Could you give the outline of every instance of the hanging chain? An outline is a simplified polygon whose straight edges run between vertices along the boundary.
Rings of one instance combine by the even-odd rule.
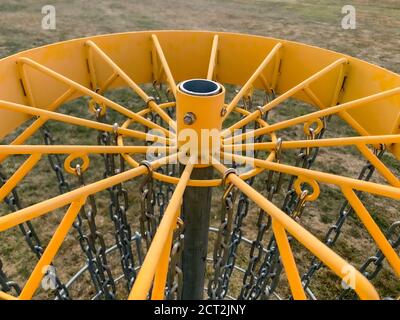
[[[267,223],[262,223],[262,217],[267,214],[260,209],[258,224],[258,232],[256,240],[253,241],[249,258],[250,260],[243,279],[243,286],[238,299],[267,299],[275,292],[280,280],[280,276],[283,269],[274,235],[271,236],[265,249],[261,242],[267,230],[270,229],[271,223],[269,216]],[[307,191],[303,190],[302,194],[297,194],[293,186],[296,176],[290,178],[284,201],[281,209],[291,217],[298,221],[304,209],[307,195]],[[269,170],[265,184],[268,200],[272,201],[274,195],[278,193],[282,184],[282,174]],[[304,148],[299,152],[295,166],[299,166],[309,169],[315,161],[319,150],[318,148]],[[306,131],[307,139],[321,139],[326,129],[326,120],[319,120],[319,125],[318,132],[308,124]],[[275,151],[277,163],[281,161],[281,146],[282,140],[278,139]],[[263,252],[265,252],[264,258],[262,258]],[[259,266],[260,260],[262,262]]]
[[[30,220],[26,222],[19,224],[19,228],[23,235],[26,242],[31,250],[39,260],[44,252],[44,249],[34,228]],[[8,207],[11,212],[15,212],[23,208],[18,193],[17,188],[14,188],[4,199],[4,201]],[[65,300],[69,299],[69,294],[67,289],[57,276],[55,278],[52,275],[52,279],[54,278],[56,287],[56,297],[59,299]],[[0,187],[6,183],[7,179],[6,175],[2,172],[0,166]],[[45,276],[52,271],[48,270]]]
[[[344,200],[339,211],[339,215],[334,225],[329,228],[324,238],[324,243],[330,248],[334,246],[338,239],[341,233],[343,225],[344,225],[347,219],[354,211],[354,210],[348,201]],[[313,276],[324,264],[315,257],[314,257],[308,270],[308,271],[303,274],[302,279],[303,285],[306,290],[309,286]],[[358,180],[369,181],[371,178],[376,168],[368,161],[362,168],[358,177]],[[384,155],[385,150],[382,146],[380,150],[375,150],[375,155],[380,159]],[[360,192],[356,191],[356,193],[359,197]]]
[[[262,293],[262,287],[260,287],[261,281],[268,272],[269,267],[274,264],[269,261],[265,261],[260,265],[264,253],[266,253],[266,259],[272,248],[274,250],[274,243],[270,242],[267,250],[263,245],[263,239],[267,231],[271,226],[271,217],[260,208],[258,216],[257,225],[258,230],[256,238],[252,243],[249,255],[249,262],[243,278],[243,285],[240,293],[238,299],[251,300],[257,299]],[[274,195],[278,193],[281,187],[282,181],[282,174],[275,171],[270,170],[267,175],[264,185],[268,200],[272,201]],[[278,164],[280,162],[281,146],[282,141],[279,137],[275,151],[275,159]],[[264,222],[266,216],[267,221]]]
[[[208,294],[210,299],[221,299],[225,296],[227,289],[225,280],[223,277],[223,271],[227,266],[227,262],[229,258],[229,250],[233,219],[233,213],[236,191],[233,185],[229,184],[226,188],[222,197],[222,204],[220,212],[221,223],[217,234],[217,238],[214,245],[213,259],[214,273],[213,278],[209,280],[208,289]]]
[[[106,299],[114,299],[116,294],[116,289],[114,280],[112,276],[111,270],[108,264],[106,253],[106,245],[102,233],[98,230],[96,222],[97,209],[96,202],[94,195],[90,195],[88,198],[88,205],[82,206],[78,217],[74,224],[75,229],[78,231],[80,244],[88,260],[88,268],[92,281],[97,292],[95,293],[99,293]],[[81,185],[85,186],[83,173],[79,164],[76,167],[75,171]],[[89,232],[85,235],[82,227],[83,221],[85,221]]]
[[[375,254],[366,259],[366,260],[358,270],[370,281],[376,278],[378,274],[379,274],[383,267],[383,263],[386,258],[382,251],[378,249]],[[392,247],[395,250],[400,247],[400,221],[396,221],[389,227],[386,233],[386,237],[389,243]],[[338,299],[343,299],[350,296],[352,299],[356,298],[355,292],[350,288],[344,288],[338,296]]]
[[[319,146],[314,148],[305,148],[301,149],[297,155],[296,162],[294,166],[303,168],[308,169],[313,165],[318,155],[319,151]],[[297,195],[293,187],[294,182],[296,178],[295,176],[291,176],[282,208],[283,211],[289,214],[292,213],[297,204]],[[330,120],[323,118],[323,120],[320,120],[321,128],[317,134],[314,129],[310,127],[309,128],[306,133],[308,140],[322,139],[327,127],[327,122]]]
[[[242,239],[242,229],[243,221],[249,211],[250,203],[248,198],[244,193],[239,192],[237,207],[235,214],[233,208],[235,201],[237,192],[231,188],[233,186],[228,186],[224,193],[223,200],[223,206],[221,212],[221,223],[217,240],[215,244],[214,253],[214,279],[209,286],[209,295],[211,299],[223,299],[227,293],[231,276],[236,263],[237,251]],[[248,111],[253,110],[253,102],[252,95],[248,94],[242,98],[242,108]],[[251,186],[254,182],[254,177],[246,181]],[[256,143],[261,142],[262,136],[258,136],[255,140]],[[242,126],[242,133],[246,132],[246,126]],[[258,125],[256,121],[254,129],[257,129]],[[234,162],[233,166],[235,169],[236,165]]]
[[[48,154],[48,160],[51,167],[55,173],[58,181],[58,185],[60,194],[70,191],[70,188],[68,183],[65,178],[63,168],[62,162],[60,156],[57,154]],[[54,143],[54,139],[49,129],[48,129],[46,125],[42,125],[42,131],[44,139],[44,143],[47,145],[53,145]]]
[[[43,248],[35,230],[31,222],[27,220],[27,222],[18,225],[29,247],[38,259],[43,254]],[[14,188],[10,193],[10,194],[5,197],[4,200],[8,207],[11,212],[15,212],[23,208],[18,193],[17,188]],[[8,179],[4,173],[0,170],[0,187],[4,185]]]
[[[134,257],[131,246],[132,232],[127,217],[127,212],[129,208],[128,193],[121,183],[108,189],[110,197],[110,204],[109,209],[111,218],[114,223],[115,229],[116,230],[115,235],[116,243],[120,252],[122,269],[127,283],[127,289],[130,290],[136,278],[135,264]],[[114,170],[114,175],[125,171],[125,162],[123,157],[121,154],[117,156],[113,154],[110,154],[110,161]],[[116,157],[119,157],[119,167],[118,169],[115,163]],[[114,138],[114,144],[117,145],[117,136],[115,133]]]
[[[9,280],[4,271],[3,270],[3,263],[1,259],[0,260],[0,290],[4,292],[13,294],[15,296],[19,296],[21,292],[21,289],[18,284],[14,281]]]
[[[153,187],[153,183],[152,172],[150,171],[140,186],[141,202],[140,228],[141,235],[145,239],[146,243],[147,249],[149,249],[152,240],[155,234],[159,221],[159,217],[155,213],[155,208],[154,210],[156,200],[155,197],[155,193]]]
[[[120,259],[121,265],[126,283],[129,292],[136,278],[135,263],[134,255],[131,247],[132,241],[132,231],[127,218],[127,212],[129,208],[128,193],[121,183],[107,189],[110,197],[109,212],[110,216],[115,228],[115,241],[120,254]],[[111,154],[102,154],[105,169],[104,174],[104,178],[118,174],[125,171],[125,162],[123,156],[110,153]],[[105,132],[100,132],[97,139],[99,145],[118,145],[118,124],[114,122],[113,129],[113,133]],[[106,106],[101,104],[92,103],[95,113],[97,121],[104,123],[106,122]],[[138,250],[139,259],[141,254]],[[116,164],[119,159],[119,166]]]
[[[167,300],[179,300],[182,298],[183,284],[182,259],[182,254],[184,247],[184,223],[182,219],[178,218],[177,226],[174,232],[168,272],[167,279],[166,296]]]

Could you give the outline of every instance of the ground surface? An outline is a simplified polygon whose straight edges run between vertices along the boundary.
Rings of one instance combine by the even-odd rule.
[[[41,8],[50,1],[0,1],[0,58],[23,50],[59,41],[92,35],[126,31],[156,29],[188,29],[230,31],[255,34],[297,41],[345,53],[387,68],[395,72],[400,72],[400,5],[398,1],[352,1],[357,10],[357,30],[343,30],[340,23],[342,18],[341,9],[349,1],[256,1],[252,0],[216,1],[201,0],[193,2],[183,1],[84,1],[52,1],[57,10],[57,30],[45,31],[41,29]],[[18,231],[0,235],[0,251],[16,263],[5,263],[5,268],[12,277],[23,282],[29,274],[34,263]],[[336,219],[342,199],[337,189],[327,189],[318,204],[310,207],[303,222],[313,233],[322,238],[327,229]],[[358,266],[375,251],[375,247],[358,221],[354,216],[345,228],[345,236],[338,244],[338,251]],[[338,172],[355,177],[364,163],[352,150],[336,150],[329,152],[322,151],[316,166],[325,171]],[[25,185],[21,187],[24,206],[35,203],[39,199],[57,194],[57,189],[48,177],[53,174],[43,160],[38,169],[41,175],[28,177]],[[80,256],[70,253],[79,248],[72,233],[56,261],[56,266],[63,265],[60,276],[64,281],[80,268],[83,260]],[[399,218],[399,204],[367,197],[370,212],[383,229]],[[375,282],[383,296],[400,296],[400,283],[386,265],[384,271]],[[313,290],[324,298],[333,298],[340,288],[337,283],[333,285],[336,291],[332,292],[326,288],[333,283],[333,276],[323,269],[317,276]],[[65,128],[52,124],[51,128],[57,140],[67,139],[73,142],[94,142],[97,135],[87,136],[78,131],[64,131]],[[47,217],[35,224],[44,239],[49,238],[61,216],[61,212],[55,215]],[[244,234],[253,240],[255,234],[254,225],[257,213],[256,208],[252,208],[244,226]],[[336,136],[343,132],[344,124],[337,119],[332,119],[327,136]],[[311,257],[299,248],[295,255],[301,263],[301,273],[306,270]],[[112,94],[114,98],[134,107],[137,101],[123,91]],[[137,227],[137,215],[139,211],[138,194],[132,193],[132,223]],[[283,108],[273,116],[274,121],[294,116],[293,108]],[[214,199],[214,218],[217,225],[220,191],[216,191]],[[385,159],[398,174],[399,163],[388,155]],[[242,281],[234,275],[231,289],[237,293]],[[75,288],[76,295],[92,293],[82,284]],[[99,196],[98,205],[100,210],[106,212],[107,200]],[[97,216],[98,226],[109,218],[107,212]],[[101,162],[95,162],[93,177],[100,175],[95,165],[102,166]],[[307,111],[305,106],[298,105],[298,115]],[[105,233],[106,240],[112,244],[112,233]],[[65,108],[65,112],[83,101],[78,101]],[[40,183],[40,188],[30,186],[28,181]],[[289,137],[299,137],[294,131],[285,133]],[[279,294],[286,295],[288,290],[281,290]],[[117,266],[119,261],[115,258],[111,261]],[[8,212],[4,205],[1,213]],[[247,257],[238,262],[245,264]],[[137,190],[138,186],[133,184],[132,190]]]

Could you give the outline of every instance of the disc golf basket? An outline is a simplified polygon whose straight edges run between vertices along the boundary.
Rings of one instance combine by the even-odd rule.
[[[0,195],[2,202],[0,214],[0,299],[357,299],[399,298],[400,290],[400,215],[400,182],[398,178],[400,153],[400,75],[342,54],[298,43],[257,36],[215,32],[173,31],[151,31],[107,35],[68,41],[26,51],[0,60],[0,156],[1,166]],[[188,148],[187,139],[192,132],[196,148]]]

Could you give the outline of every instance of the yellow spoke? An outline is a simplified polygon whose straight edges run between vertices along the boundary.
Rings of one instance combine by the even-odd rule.
[[[396,143],[400,143],[400,134],[393,135],[364,136],[351,137],[330,138],[307,140],[302,140],[282,141],[280,148],[285,149],[311,148],[320,147],[326,147],[349,146],[354,145],[358,146],[367,144],[376,145],[382,144],[389,145]],[[264,142],[260,143],[226,144],[223,146],[223,150],[244,151],[247,149],[260,150],[274,150],[276,147],[276,142]]]
[[[40,159],[41,158],[41,154],[39,153],[35,153],[30,156],[16,171],[7,181],[0,189],[0,201],[3,201],[6,196],[16,187],[19,182],[23,180],[23,179],[31,170],[37,163]]]
[[[269,111],[301,90],[302,90],[308,86],[313,82],[334,69],[339,66],[347,63],[347,59],[342,58],[335,61],[326,67],[311,76],[299,84],[284,93],[272,101],[263,106],[261,110],[254,111],[249,115],[234,124],[222,132],[222,136],[225,137],[236,129],[241,128],[252,121],[256,120],[260,115],[261,112],[265,113]]]
[[[144,100],[149,107],[159,114],[162,119],[176,131],[176,124],[174,120],[161,108],[158,105],[154,100],[145,93],[143,89],[132,80],[113,60],[91,40],[86,42],[86,45],[93,49],[98,55],[102,57],[102,59],[108,63],[114,71],[116,75],[120,76],[128,85],[133,91],[137,93],[142,100]]]
[[[282,44],[281,43],[277,43],[264,59],[262,62],[255,71],[229,104],[226,109],[226,113],[224,116],[223,120],[227,119],[226,118],[232,111],[243,97],[249,90],[253,84],[276,55],[282,46]],[[222,134],[224,137],[224,132]],[[245,119],[248,117],[244,118]],[[234,124],[233,127],[235,126]]]
[[[124,115],[135,120],[143,125],[153,129],[157,129],[164,133],[168,137],[170,136],[170,132],[166,129],[139,115],[135,113],[115,102],[103,96],[96,93],[84,86],[58,73],[51,69],[28,58],[20,58],[18,61],[21,63],[26,64],[35,69],[42,72],[47,75],[77,90],[88,96],[92,97],[95,101],[99,103],[103,103],[107,106]]]
[[[227,159],[233,159],[241,162],[245,162],[249,164],[266,169],[284,173],[291,175],[299,176],[329,184],[334,184],[340,186],[345,186],[353,189],[396,199],[400,199],[400,188],[380,184],[346,177],[342,176],[309,169],[301,168],[269,161],[247,157],[234,154],[222,153],[223,157]]]
[[[299,300],[306,300],[306,298],[297,267],[285,230],[281,224],[274,219],[273,218],[272,225],[273,231],[277,244],[282,261],[294,299]]]
[[[62,244],[78,214],[81,208],[84,204],[86,200],[85,198],[81,198],[81,199],[74,201],[70,206],[62,220],[48,244],[45,250],[28,279],[19,297],[22,300],[31,299],[33,295],[39,286],[42,279],[45,274],[44,269],[49,267]]]
[[[389,263],[395,272],[398,277],[400,277],[400,258],[390,244],[382,232],[360,200],[357,196],[352,189],[346,187],[342,187],[342,191],[345,196],[362,222],[366,229],[374,240],[379,248],[387,259]]]
[[[173,77],[172,73],[170,69],[162,48],[158,39],[157,35],[153,34],[152,35],[152,39],[163,68],[167,78],[168,83],[170,87],[175,98],[176,98],[176,83]]]
[[[0,231],[5,231],[22,223],[41,216],[49,212],[69,204],[75,201],[111,187],[144,174],[149,170],[145,165],[140,165],[139,167],[131,169],[121,173],[87,185],[74,190],[52,198],[8,214],[4,216],[0,217]],[[151,165],[154,170],[167,163],[170,163],[177,160],[177,153],[152,162]]]
[[[38,154],[36,153],[45,154],[62,154],[81,153],[104,154],[118,154],[120,153],[125,154],[146,153],[149,151],[169,152],[176,151],[176,147],[158,146],[112,146],[90,145],[0,145],[0,154]]]
[[[359,107],[368,103],[373,102],[387,98],[396,95],[400,94],[400,87],[392,89],[351,101],[332,107],[310,113],[309,114],[282,121],[275,124],[270,125],[270,126],[246,132],[246,133],[227,138],[225,139],[225,143],[229,143],[236,142],[252,138],[275,131],[280,130],[302,123],[324,117],[354,108]]]
[[[193,169],[193,165],[191,161],[189,161],[185,168],[170,200],[167,208],[160,223],[151,245],[134,284],[129,296],[129,300],[142,300],[146,299],[152,284],[152,282],[156,272],[158,264],[164,248],[164,244],[167,243],[170,236],[177,221],[179,210],[182,200],[183,194],[190,178],[191,173]],[[164,286],[157,286],[160,290],[164,291]]]
[[[23,105],[0,100],[0,110],[1,108],[13,111],[20,112],[36,116],[45,117],[48,121],[49,119],[53,120],[81,126],[108,132],[113,132],[124,135],[143,140],[156,141],[163,143],[169,143],[169,139],[162,137],[135,130],[118,127],[111,125],[95,121],[80,118],[55,112],[45,110],[31,107]]]
[[[336,275],[342,279],[345,278],[344,270],[350,265],[332,250],[324,244],[317,238],[282,211],[234,173],[227,173],[226,180],[234,185],[254,202],[275,220],[279,222],[282,226],[288,232],[301,243],[313,254],[321,261],[327,265]],[[356,286],[354,289],[361,299],[379,299],[379,296],[372,285],[359,271],[354,268],[354,274]],[[221,174],[225,174],[227,172],[227,168],[218,161],[215,158],[213,165]]]
[[[217,61],[217,52],[218,48],[219,36],[214,34],[212,46],[209,63],[207,75],[207,79],[209,80],[213,80],[215,72],[215,69]]]

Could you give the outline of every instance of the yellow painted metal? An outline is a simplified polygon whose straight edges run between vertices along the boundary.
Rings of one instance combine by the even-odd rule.
[[[222,153],[222,157],[232,157],[238,161],[245,162],[249,164],[269,170],[271,170],[297,176],[301,176],[308,179],[315,180],[325,183],[348,187],[353,189],[370,193],[395,199],[400,199],[400,188],[395,187],[346,177],[314,170],[301,168],[297,167],[274,162],[258,159],[243,156],[235,154]]]
[[[354,145],[359,146],[370,144],[382,144],[390,146],[395,143],[400,143],[400,134],[395,135],[364,136],[351,137],[329,138],[309,140],[282,141],[281,145],[281,149],[290,149],[323,147],[346,146]],[[265,142],[263,143],[255,143],[251,144],[247,143],[230,145],[226,144],[222,147],[225,149],[230,149],[238,151],[246,150],[246,148],[254,148],[254,150],[273,150],[276,146],[276,142]]]
[[[155,103],[154,98],[153,99],[146,94],[144,90],[131,79],[113,60],[108,57],[106,53],[99,48],[93,41],[90,40],[86,42],[87,46],[91,48],[109,64],[114,71],[113,75],[114,74],[119,76],[124,79],[130,88],[135,92],[148,104],[150,108],[157,112],[161,117],[163,119],[176,131],[176,126],[175,121],[171,119],[169,115],[161,108]]]
[[[301,183],[309,183],[315,191],[306,200],[315,200],[319,193],[318,182],[338,185],[395,272],[400,277],[400,259],[353,190],[357,190],[400,200],[400,181],[366,145],[384,146],[400,159],[400,76],[381,68],[342,54],[293,42],[263,37],[220,32],[182,31],[147,31],[116,34],[73,40],[30,50],[0,60],[0,138],[5,138],[28,119],[38,117],[8,145],[0,146],[0,162],[13,154],[25,154],[30,156],[0,189],[0,199],[4,198],[30,171],[44,153],[61,153],[69,155],[64,164],[68,172],[75,173],[69,162],[78,157],[83,159],[83,170],[88,166],[90,153],[121,153],[132,169],[4,216],[0,217],[0,232],[64,206],[71,206],[25,286],[20,299],[31,298],[41,279],[42,267],[51,263],[83,202],[86,197],[114,185],[146,173],[148,168],[134,159],[133,154],[157,150],[167,156],[150,164],[153,169],[178,158],[175,142],[176,134],[186,127],[182,122],[184,113],[195,111],[197,121],[191,127],[197,132],[204,128],[221,130],[221,121],[234,111],[244,117],[223,131],[223,156],[254,163],[254,168],[238,176],[230,173],[226,178],[273,217],[273,229],[294,298],[303,300],[305,296],[286,232],[290,233],[340,277],[348,264],[302,227],[254,190],[244,181],[266,169],[298,176],[295,186],[299,194]],[[299,124],[309,125],[331,114],[339,115],[362,136],[357,137],[279,142],[279,148],[284,149],[354,145],[391,185],[384,185],[276,163],[278,140],[275,132]],[[178,216],[181,198],[186,186],[219,186],[223,179],[203,180],[190,180],[190,173],[194,165],[189,163],[180,179],[152,171],[153,178],[177,185],[175,191],[129,298],[146,298],[152,285],[151,298],[163,299],[172,233]],[[117,147],[83,146],[32,146],[21,145],[50,119],[117,134]],[[99,103],[103,114],[108,107],[125,116],[126,120],[121,126],[113,126],[56,112],[59,105],[82,96],[90,96],[89,109]],[[224,105],[223,95],[193,100],[178,89],[176,82],[196,78],[202,78],[243,87],[229,104]],[[270,125],[261,119],[262,115],[290,98],[303,100],[321,110]],[[177,102],[177,123],[163,110],[168,107],[176,107],[174,103],[158,105],[140,86],[145,83],[161,83],[166,81]],[[128,86],[146,103],[147,108],[137,113],[102,96],[108,89]],[[248,96],[256,88],[279,96],[252,113],[236,106],[240,99]],[[376,299],[378,295],[372,286],[360,273],[356,272],[357,292],[361,298]],[[269,152],[265,161],[231,154],[235,150],[243,150],[248,146]],[[258,122],[260,128],[245,134],[229,137],[230,132],[254,121]],[[125,137],[146,141],[157,141],[162,146],[124,146]],[[150,111],[158,113],[163,120],[169,123],[171,131],[145,118]],[[269,135],[272,142],[236,145],[232,144],[261,135]],[[164,138],[128,128],[132,123],[138,123],[150,129],[158,130]],[[227,169],[217,161],[215,166],[222,174]],[[13,299],[7,293],[0,292],[0,299]],[[221,120],[221,110],[225,105],[226,113]]]
[[[389,145],[400,142],[400,135],[386,135],[384,136],[351,137],[343,138],[336,138],[312,140],[285,141],[280,144],[281,149],[303,148],[318,147],[323,147],[344,146],[355,145],[365,157],[381,174],[392,186],[400,187],[400,181],[365,144],[374,144]],[[247,149],[245,148],[250,148],[253,150],[268,150],[273,151],[276,147],[276,142],[267,142],[265,143],[242,144],[226,145],[222,146],[224,150],[235,151],[242,151]]]
[[[58,227],[39,260],[34,269],[30,275],[19,297],[22,300],[31,299],[34,293],[40,284],[40,282],[45,274],[47,269],[50,265],[61,245],[67,235],[81,208],[84,204],[86,200],[85,198],[81,198],[73,202],[72,202],[70,206]]]
[[[346,58],[342,58],[335,61],[316,73],[284,93],[272,101],[263,106],[261,110],[262,114],[271,110],[290,97],[292,97],[298,92],[310,86],[313,82],[325,75],[339,66],[347,62]],[[242,119],[227,129],[222,133],[222,136],[226,136],[235,129],[240,128],[254,120],[259,116],[259,111],[254,111],[253,113]]]
[[[175,146],[168,147],[163,145],[161,146],[110,146],[76,145],[7,145],[0,145],[0,155],[23,154],[65,154],[76,153],[97,154],[122,153],[126,154],[145,153],[149,151],[156,151],[164,153],[168,153],[176,150]]]
[[[218,47],[219,36],[217,35],[215,35],[213,39],[213,42],[210,57],[207,75],[207,79],[209,80],[213,80],[215,78],[216,70],[217,59]]]
[[[51,211],[62,207],[82,198],[106,189],[120,183],[144,174],[148,171],[146,165],[140,165],[139,167],[131,169],[121,173],[79,188],[74,190],[52,198],[0,217],[0,231],[4,231],[17,225],[41,216]],[[163,164],[177,161],[178,154],[173,154],[155,161],[151,163],[153,169],[157,169]]]
[[[192,179],[188,182],[188,186],[203,187],[215,187],[220,185],[223,179],[201,180],[192,180]],[[154,178],[167,183],[176,184],[179,182],[179,178],[174,177],[170,176],[157,172],[153,172],[153,176]],[[255,168],[251,170],[241,174],[240,177],[245,180],[249,179],[262,172],[264,170],[261,168]],[[123,154],[124,159],[133,167],[139,166],[139,163],[128,154]],[[242,115],[246,115],[250,114],[250,112],[241,108],[236,107],[235,111]],[[161,104],[160,107],[163,108],[171,107],[175,106],[175,103],[171,102],[169,103]],[[261,127],[268,126],[266,122],[260,118],[256,121]],[[147,108],[137,113],[143,116],[150,112],[150,109]],[[132,122],[132,120],[127,120],[120,128],[127,128]],[[275,158],[275,153],[271,152],[266,159],[271,161]],[[118,139],[118,144],[122,147],[124,144],[122,135],[120,135]],[[276,136],[272,131],[271,136],[271,141],[277,142]],[[1,158],[1,152],[0,155]]]
[[[242,192],[246,195],[275,220],[280,223],[282,227],[301,243],[321,261],[325,264],[338,276],[343,279],[346,275],[343,270],[347,270],[349,264],[333,251],[277,207],[265,198],[253,188],[233,173],[228,173],[226,180],[236,186]],[[354,289],[361,299],[379,299],[379,296],[372,285],[359,271],[354,268],[354,278],[357,285]],[[213,165],[221,174],[225,174],[228,169],[216,159],[214,159]],[[286,266],[291,265],[288,261],[290,257],[286,255]],[[292,285],[296,284],[296,279],[292,279]]]
[[[14,103],[3,101],[0,100],[0,108],[33,115],[46,117],[46,119],[50,119],[67,123],[86,127],[104,131],[109,132],[113,132],[142,140],[157,141],[163,143],[169,143],[168,139],[161,136],[158,136],[140,131],[136,130],[121,128],[118,127],[116,128],[112,125],[107,124],[72,116],[59,113],[31,107]]]
[[[210,153],[219,152],[220,148],[220,133],[222,126],[222,110],[224,107],[225,89],[222,85],[220,93],[210,96],[197,96],[188,94],[182,91],[179,85],[176,91],[176,113],[178,133],[178,148],[186,147],[191,151],[196,152],[196,166],[203,164],[206,166],[210,165]],[[184,118],[188,113],[194,116],[194,122],[189,124],[184,122]]]
[[[150,32],[132,32],[73,40],[30,50],[0,60],[0,99],[22,104],[27,104],[27,98],[21,85],[17,62],[24,57],[50,68],[86,88],[90,88],[90,77],[87,70],[85,43],[89,40],[94,42],[137,84],[153,82],[154,78],[151,53],[155,44],[159,55],[162,51],[174,80],[178,82],[191,78],[206,78],[214,36],[218,34],[218,66],[215,80],[223,83],[244,84],[266,56],[277,43],[282,43],[280,58],[284,63],[280,64],[279,75],[274,81],[274,65],[267,66],[253,86],[257,88],[263,88],[263,76],[270,85],[275,81],[275,91],[281,95],[336,60],[345,58],[349,64],[344,91],[339,94],[337,90],[339,80],[345,72],[340,68],[331,71],[313,83],[309,87],[314,92],[318,92],[318,98],[324,106],[330,107],[336,96],[340,104],[400,86],[400,77],[392,72],[348,56],[338,53],[294,42],[263,37],[219,32],[185,31],[152,31]],[[400,111],[397,106],[400,98],[396,96],[390,96],[381,101],[371,101],[360,108],[348,110],[347,120],[352,119],[365,133],[377,135],[399,133]],[[37,71],[30,69],[25,71],[30,83],[30,91],[34,94],[37,107],[46,109],[68,89],[65,84]],[[4,137],[23,122],[28,119],[28,115],[16,113],[10,110],[0,110],[0,119],[9,119],[0,129],[0,137]],[[93,56],[93,62],[96,66],[97,84],[102,87],[110,77],[110,69],[101,63],[101,57]],[[301,90],[292,97],[314,104],[316,103]],[[109,88],[124,86],[124,80],[118,77]],[[390,148],[396,155],[400,154],[398,143]],[[73,99],[84,93],[79,90],[66,99]],[[249,55],[252,59],[241,59]],[[41,90],[44,86],[46,93]]]
[[[154,280],[151,297],[152,300],[163,300],[164,298],[165,289],[168,272],[169,262],[170,256],[173,237],[173,231],[168,233],[168,237],[164,244],[157,267],[157,270],[155,271]],[[176,216],[177,220],[180,215],[180,210],[178,209]]]
[[[172,75],[171,71],[164,53],[157,36],[158,35],[152,34],[152,39],[155,47],[158,54],[159,59],[160,59],[163,70],[165,72],[167,79],[169,85],[171,89],[174,96],[176,97],[176,92],[177,90],[176,83]]]
[[[332,107],[310,113],[309,114],[286,120],[280,122],[272,125],[266,128],[262,128],[239,135],[225,139],[226,143],[238,142],[249,138],[254,137],[274,131],[281,130],[297,124],[334,114],[358,107],[390,97],[400,95],[400,87],[396,87],[396,88],[388,90],[365,97],[348,102]],[[253,117],[252,114],[247,117]]]
[[[19,300],[18,298],[11,295],[2,291],[0,291],[0,300]]]
[[[36,164],[40,159],[41,158],[41,154],[40,153],[36,153],[31,155],[17,170],[7,181],[0,189],[0,201],[2,201],[17,185],[30,171]]]
[[[281,224],[274,219],[272,219],[272,226],[274,234],[282,261],[283,266],[285,270],[291,290],[294,299],[299,300],[306,300],[306,296],[302,285],[300,276],[296,265],[290,245],[284,228]]]
[[[238,103],[249,90],[250,90],[254,83],[260,76],[266,67],[272,60],[276,56],[282,45],[281,43],[277,43],[274,47],[268,54],[262,62],[236,95],[229,104],[226,110],[226,114],[223,116],[225,120],[228,116],[237,105]],[[251,121],[253,121],[260,115],[255,111],[255,116],[249,115],[244,119],[236,123],[228,129],[234,130],[242,127]],[[281,102],[277,102],[278,105]],[[264,108],[267,109],[267,107]]]
[[[392,267],[398,277],[400,277],[400,258],[395,251],[380,229],[353,190],[349,189],[351,188],[342,187],[342,191],[345,196],[354,209],[361,221],[372,237],[377,244],[379,248],[385,256],[389,263]]]
[[[170,200],[167,208],[160,223],[151,245],[130,293],[129,298],[131,300],[142,300],[146,299],[150,289],[159,264],[161,259],[165,243],[167,244],[177,223],[177,214],[181,205],[182,198],[194,166],[193,163],[197,160],[193,159],[189,160],[185,168]],[[165,286],[158,285],[155,289],[164,291]],[[159,297],[164,293],[154,292],[157,297]],[[168,270],[164,269],[161,271],[165,272]]]
[[[63,83],[93,98],[97,103],[102,103],[120,113],[150,128],[159,130],[163,133],[169,138],[170,131],[158,125],[151,121],[140,116],[126,108],[89,89],[74,81],[69,78],[62,75],[49,68],[34,61],[28,58],[19,58],[18,63],[25,65],[25,64]],[[28,99],[31,100],[32,105],[36,107],[36,103],[33,103],[33,99]],[[29,87],[29,92],[31,91],[30,86]]]
[[[318,181],[338,185],[342,190],[344,194],[362,222],[388,260],[389,263],[398,276],[400,276],[400,258],[382,233],[377,225],[356,195],[354,194],[353,189],[367,192],[400,200],[400,188],[397,187],[387,186],[371,182],[362,181],[308,169],[294,167],[277,163],[235,155],[233,155],[234,158],[242,161],[246,160],[250,163],[254,163],[254,165],[270,170],[286,173],[297,176],[304,181]],[[224,154],[224,156],[232,156],[229,154]]]

